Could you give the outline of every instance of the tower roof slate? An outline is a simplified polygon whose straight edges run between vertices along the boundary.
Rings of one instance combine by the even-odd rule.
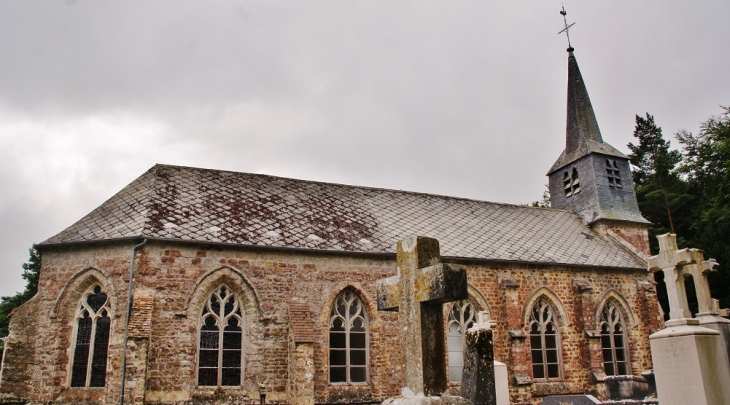
[[[568,61],[568,83],[567,106],[566,139],[566,148],[548,172],[549,174],[591,153],[596,153],[628,159],[625,155],[610,145],[604,142],[597,121],[591,102],[576,59],[570,47]]]
[[[396,241],[415,233],[439,239],[443,257],[622,268],[645,268],[645,263],[614,242],[595,233],[572,211],[529,207],[428,194],[299,180],[263,175],[164,165],[156,165],[90,213],[63,231],[40,244],[41,247],[61,244],[97,242],[133,238],[145,238],[342,252],[394,254]]]

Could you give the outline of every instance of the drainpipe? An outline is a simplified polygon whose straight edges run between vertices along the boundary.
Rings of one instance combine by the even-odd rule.
[[[145,239],[140,243],[132,248],[130,267],[129,282],[127,301],[126,321],[124,330],[122,371],[121,380],[121,385],[119,405],[123,405],[124,399],[124,395],[126,372],[127,349],[128,331],[131,313],[132,303],[133,280],[134,270],[134,265],[136,253],[137,250],[147,243],[147,239]]]

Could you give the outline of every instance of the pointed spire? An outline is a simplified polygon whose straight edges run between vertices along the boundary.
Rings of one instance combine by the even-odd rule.
[[[577,149],[588,140],[593,140],[601,143],[603,142],[599,127],[590,100],[588,93],[575,57],[573,53],[573,47],[568,48],[569,55],[568,62],[568,84],[567,107],[566,144],[566,153],[570,153]]]

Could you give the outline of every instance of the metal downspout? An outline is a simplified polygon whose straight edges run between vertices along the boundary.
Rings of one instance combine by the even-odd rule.
[[[132,250],[130,266],[129,283],[127,301],[126,321],[125,324],[123,346],[124,344],[123,353],[121,385],[119,405],[123,405],[124,399],[124,395],[126,372],[127,349],[128,331],[130,320],[132,304],[133,279],[135,258],[137,249],[141,247],[147,243],[147,239],[144,239],[141,243],[133,247]]]

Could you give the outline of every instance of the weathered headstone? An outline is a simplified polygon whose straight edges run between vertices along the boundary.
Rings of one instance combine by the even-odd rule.
[[[648,258],[648,269],[653,272],[660,269],[664,271],[670,306],[670,320],[666,322],[666,328],[649,336],[656,382],[658,398],[662,405],[671,405],[694,404],[700,405],[721,404],[730,404],[730,366],[728,366],[726,351],[720,332],[700,326],[698,320],[692,319],[687,304],[684,282],[685,274],[713,268],[714,264],[710,261],[704,261],[700,251],[687,249],[678,250],[674,233],[658,236],[661,248],[659,255]],[[696,287],[703,289],[708,286],[695,277]],[[709,298],[709,290],[703,291],[702,300]],[[707,309],[707,302],[702,306]]]
[[[554,395],[552,396],[545,397],[541,403],[541,405],[589,405],[604,404],[592,395]]]
[[[509,384],[509,376],[506,364],[496,360],[494,361],[495,379],[495,389],[496,393],[497,405],[510,405]]]
[[[465,333],[466,348],[464,362],[464,368],[461,389],[461,396],[465,398],[473,405],[497,405],[495,379],[492,327],[494,323],[486,319],[487,312],[479,312],[477,321]]]
[[[460,300],[468,298],[466,271],[465,267],[440,263],[439,243],[435,239],[417,236],[411,236],[397,243],[397,272],[395,276],[380,280],[376,282],[378,310],[399,311],[400,335],[406,359],[405,370],[405,386],[402,391],[403,396],[430,395],[439,395],[447,389],[445,353],[444,325],[442,303]]]
[[[699,310],[696,317],[700,325],[717,331],[721,333],[722,347],[725,351],[728,367],[730,367],[730,320],[720,317],[718,301],[711,298],[708,276],[709,272],[717,271],[719,264],[713,259],[704,260],[704,256],[702,251],[697,249],[689,249],[692,259],[691,263],[682,267],[683,273],[692,276],[694,282],[698,305]]]

